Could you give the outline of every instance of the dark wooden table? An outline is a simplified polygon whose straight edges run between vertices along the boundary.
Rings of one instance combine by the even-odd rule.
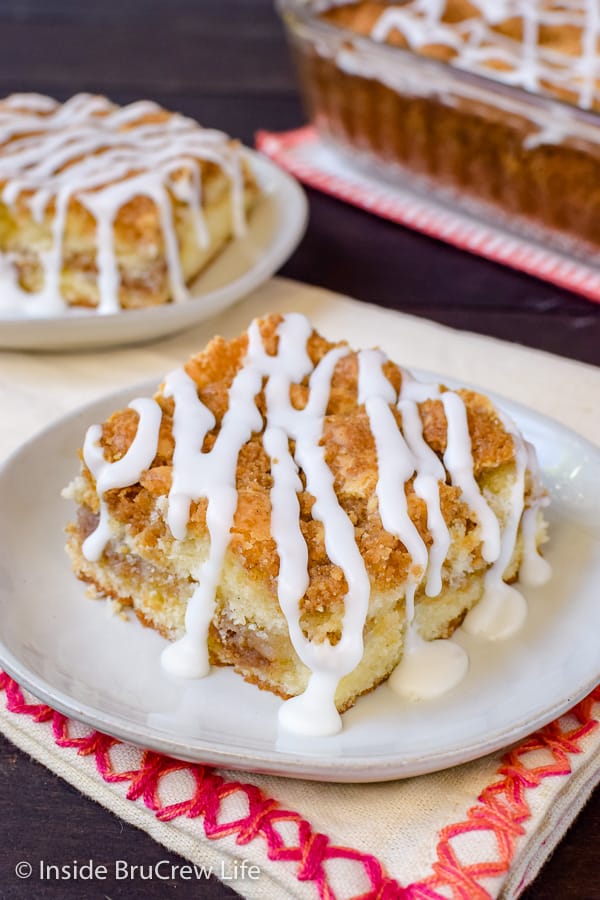
[[[77,90],[104,92],[120,103],[146,96],[235,134],[251,145],[256,129],[284,129],[300,125],[304,120],[281,28],[269,0],[112,0],[91,4],[74,0],[4,0],[0,5],[0,96],[15,90],[48,92],[63,100]],[[600,364],[600,307],[552,286],[476,258],[315,193],[309,193],[311,221],[304,242],[282,271],[285,275],[448,324],[541,348],[591,363]],[[24,859],[65,863],[90,859],[110,865],[117,857],[145,865],[173,857],[148,837],[92,803],[1,738],[0,745],[0,897],[15,900],[131,898],[223,898],[237,896],[218,882],[157,882],[76,884],[19,882],[14,873],[15,862]],[[527,900],[592,900],[600,897],[597,863],[600,852],[600,795],[598,790],[526,896]]]

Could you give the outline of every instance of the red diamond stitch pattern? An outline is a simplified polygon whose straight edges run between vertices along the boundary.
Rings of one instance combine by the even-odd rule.
[[[167,822],[179,817],[202,818],[203,833],[212,840],[236,834],[236,844],[245,845],[261,837],[265,841],[268,859],[297,862],[296,879],[315,884],[315,896],[323,900],[337,900],[325,868],[327,861],[348,860],[361,865],[370,885],[369,889],[350,900],[447,900],[449,890],[452,900],[489,900],[491,895],[480,882],[508,873],[514,857],[516,840],[526,832],[523,825],[532,815],[527,792],[534,791],[548,778],[567,777],[573,771],[568,757],[582,753],[582,740],[600,725],[600,686],[568,713],[542,729],[505,754],[497,773],[499,778],[485,788],[462,822],[447,825],[438,836],[437,857],[432,866],[432,874],[423,880],[404,887],[388,875],[376,856],[331,843],[327,835],[314,831],[310,823],[297,812],[283,809],[275,798],[268,797],[257,786],[226,780],[209,766],[178,761],[151,751],[142,752],[138,769],[117,770],[111,758],[111,749],[122,745],[117,739],[93,730],[79,738],[71,734],[69,719],[44,704],[28,702],[18,684],[5,673],[0,673],[0,689],[5,695],[7,709],[13,714],[29,716],[36,724],[50,723],[56,745],[93,758],[98,774],[107,783],[128,782],[127,800],[139,800],[162,821]],[[497,846],[497,858],[468,865],[462,864],[452,844],[456,837],[479,831],[486,831],[493,835]],[[184,770],[192,776],[193,791],[190,797],[177,803],[163,804],[160,798],[160,782],[166,775]],[[240,818],[220,820],[220,814],[224,800],[243,792],[248,814]],[[297,843],[286,843],[276,826],[284,822],[297,824]],[[537,751],[547,752],[548,763],[528,767],[523,760]]]

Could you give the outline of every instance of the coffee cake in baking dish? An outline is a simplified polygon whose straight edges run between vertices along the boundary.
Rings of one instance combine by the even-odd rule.
[[[596,2],[549,0],[413,0],[386,3],[374,0],[341,3],[312,0],[278,0],[294,46],[309,111],[321,134],[356,161],[369,164],[369,173],[396,175],[412,189],[435,193],[442,200],[472,215],[597,263],[600,239],[600,8]]]

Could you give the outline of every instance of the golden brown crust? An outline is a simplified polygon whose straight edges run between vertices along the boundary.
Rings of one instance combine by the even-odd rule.
[[[185,615],[211,544],[206,525],[206,501],[194,502],[186,538],[175,542],[165,522],[173,452],[172,419],[174,401],[155,395],[163,413],[157,453],[149,469],[130,487],[106,492],[110,537],[99,560],[88,560],[82,551],[83,540],[97,528],[99,506],[93,477],[85,465],[67,494],[79,503],[78,520],[68,527],[68,550],[76,575],[122,606],[131,606],[140,621],[173,641],[185,634]],[[215,598],[214,611],[207,635],[210,663],[231,666],[248,681],[287,699],[304,691],[310,674],[292,645],[288,623],[278,602],[277,579],[279,563],[270,525],[271,465],[258,432],[241,448],[237,468],[238,504]],[[335,701],[341,712],[388,677],[401,658],[406,628],[406,579],[412,563],[404,544],[383,528],[378,508],[376,451],[366,412],[357,400],[358,356],[349,349],[336,368],[322,436],[325,459],[331,469],[337,498],[353,524],[356,541],[372,585],[363,632],[363,657],[355,669],[339,681]],[[415,596],[415,624],[425,641],[450,636],[481,597],[488,565],[481,556],[480,530],[459,489],[446,482],[440,482],[440,506],[452,539],[442,573],[442,589],[436,597],[428,597],[421,582]],[[309,586],[300,603],[300,626],[310,642],[337,644],[343,632],[344,597],[349,589],[342,570],[327,557],[322,524],[312,516],[314,499],[305,488],[299,493],[300,525],[307,545]],[[488,399],[472,391],[463,391],[478,483],[501,523],[506,523],[516,470],[514,444]],[[217,338],[186,364],[202,399],[215,415],[215,425],[205,442],[205,449],[212,447],[228,407],[228,389],[244,361],[248,338],[244,335],[229,341]],[[103,425],[101,441],[106,459],[114,462],[126,453],[138,427],[138,413],[128,408],[110,416]],[[443,403],[438,400],[419,404],[426,440],[441,459],[447,438]],[[425,503],[415,494],[412,478],[405,486],[409,515],[427,545],[431,546]],[[280,316],[272,315],[258,322],[265,346],[273,353]],[[313,332],[307,350],[315,364],[335,345]],[[517,575],[524,547],[520,536],[503,577],[512,581]],[[396,391],[401,387],[402,369],[390,362],[383,368]],[[289,395],[299,408],[307,401],[307,383],[294,385]],[[537,542],[544,539],[544,520],[538,516]],[[265,400],[262,391],[255,400],[264,413]]]
[[[82,546],[99,522],[99,505],[93,477],[85,465],[66,494],[78,503],[78,519],[67,528],[67,548],[76,576],[121,606],[131,606],[141,622],[173,641],[186,634],[185,617],[210,549],[205,500],[193,503],[186,536],[175,542],[166,523],[173,457],[173,399],[164,397],[161,388],[155,396],[163,412],[155,459],[136,484],[105,493],[109,539],[99,560],[86,559]],[[322,433],[322,446],[338,500],[354,527],[355,538],[371,583],[363,629],[363,655],[357,666],[340,680],[334,699],[341,712],[388,677],[402,656],[407,625],[407,575],[419,576],[403,543],[383,528],[377,498],[378,473],[376,447],[365,408],[358,403],[358,355],[348,347],[335,368]],[[285,699],[306,690],[310,673],[292,645],[289,622],[278,603],[278,554],[271,530],[271,462],[262,443],[264,425],[240,450],[236,473],[238,503],[215,595],[207,639],[209,661],[215,665],[231,665],[244,679]],[[443,566],[441,591],[434,598],[426,595],[423,580],[414,595],[415,627],[426,641],[450,636],[482,596],[488,566],[481,555],[481,531],[460,490],[447,479],[440,483],[440,507],[450,535],[450,546]],[[308,552],[308,588],[300,603],[300,626],[305,637],[314,644],[338,643],[344,631],[344,600],[349,588],[343,571],[328,558],[321,521],[313,516],[314,500],[300,471],[303,488],[299,493],[300,526]],[[473,452],[475,477],[502,526],[511,507],[516,470],[514,443],[488,398],[466,389],[460,392],[465,404]],[[212,449],[228,407],[231,384],[244,363],[249,338],[245,334],[228,341],[218,336],[184,366],[197,388],[199,398],[212,412],[216,422],[204,441],[204,450]],[[114,413],[102,425],[101,442],[106,460],[113,462],[126,455],[138,427],[138,413],[129,408]],[[419,405],[424,437],[441,461],[447,443],[447,424],[442,401],[428,400]],[[416,495],[412,479],[405,485],[408,513],[428,548],[432,545],[425,502]],[[268,353],[276,352],[280,315],[269,315],[257,323]],[[313,331],[306,348],[314,365],[335,345]],[[520,534],[503,577],[512,581],[517,575],[524,548]],[[307,379],[291,387],[290,400],[299,409],[308,401]],[[403,371],[388,361],[382,368],[397,394],[402,386]],[[544,540],[544,522],[537,513],[537,542]],[[539,488],[528,473],[526,499]],[[262,388],[255,400],[264,417],[265,399]],[[400,413],[393,403],[390,407],[401,425]]]
[[[404,544],[383,529],[376,498],[377,464],[375,448],[365,409],[357,403],[357,354],[351,350],[335,367],[322,441],[340,504],[354,524],[356,539],[373,586],[385,592],[404,582],[412,562]],[[239,455],[237,471],[238,505],[231,534],[230,551],[250,577],[268,582],[275,598],[279,560],[270,529],[270,461],[263,447],[261,434],[254,434]],[[149,470],[131,487],[107,492],[106,499],[112,517],[150,548],[170,538],[163,516],[151,516],[158,498],[166,496],[170,487],[173,449],[172,424],[173,401],[156,394],[163,411],[158,452]],[[347,587],[342,571],[327,558],[322,525],[312,517],[313,497],[304,489],[299,496],[301,527],[308,549],[310,586],[302,602],[303,617],[317,617],[341,610]],[[205,442],[205,450],[212,446],[228,404],[228,391],[244,357],[248,339],[245,334],[228,342],[219,336],[184,366],[198,387],[198,396],[215,415],[216,425]],[[476,477],[485,478],[489,473],[511,467],[515,459],[512,437],[506,432],[489,399],[467,390],[460,392],[466,406]],[[463,529],[463,547],[475,569],[483,567],[475,520],[460,496],[460,490],[448,484],[440,484],[441,509],[447,523]],[[115,412],[103,425],[101,441],[106,459],[112,462],[124,456],[136,432],[138,416],[132,409]],[[424,438],[441,459],[446,445],[446,421],[441,401],[432,400],[420,404]],[[409,514],[427,545],[431,545],[424,502],[415,495],[411,480],[406,487]],[[206,502],[202,500],[192,504],[189,531],[198,538],[206,534]],[[313,363],[317,363],[334,345],[314,332],[307,346]],[[275,333],[281,317],[273,314],[259,322],[266,348],[274,349]],[[389,361],[384,370],[397,391],[403,378],[400,368]],[[307,380],[292,389],[293,400],[300,406],[306,401]],[[89,488],[88,507],[95,509],[93,479],[84,466]],[[257,396],[257,405],[264,413],[264,395]]]

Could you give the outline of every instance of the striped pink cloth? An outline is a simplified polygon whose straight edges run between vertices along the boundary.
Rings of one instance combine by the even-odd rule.
[[[536,241],[510,233],[499,224],[488,224],[433,197],[414,192],[404,185],[394,185],[354,167],[325,144],[311,125],[284,133],[259,132],[256,137],[256,147],[307,185],[380,216],[480,256],[522,271],[577,293],[600,304],[600,267],[575,260],[572,256],[544,246]]]

